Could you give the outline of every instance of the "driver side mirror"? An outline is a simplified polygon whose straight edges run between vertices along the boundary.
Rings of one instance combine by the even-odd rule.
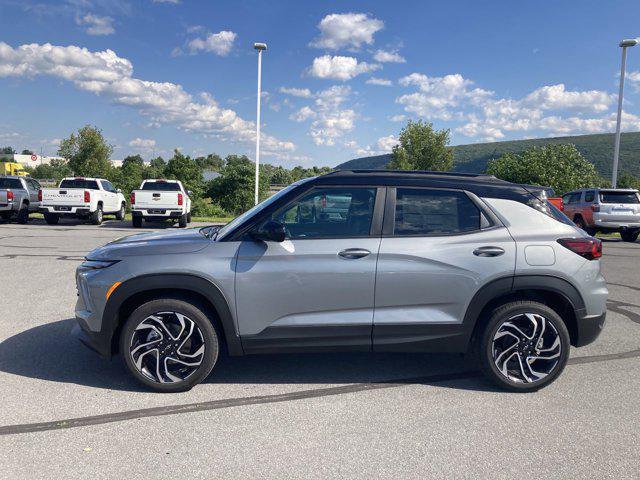
[[[192,197],[193,195],[192,191],[191,190],[187,190],[187,196]]]
[[[280,243],[284,241],[286,237],[286,231],[284,225],[278,222],[271,220],[262,225],[260,228],[252,232],[251,236],[255,239],[266,241],[271,241]]]
[[[118,194],[122,193],[122,190],[121,189],[117,189],[117,193],[120,193]]]

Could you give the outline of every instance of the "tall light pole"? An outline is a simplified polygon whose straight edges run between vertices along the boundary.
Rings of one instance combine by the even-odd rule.
[[[256,132],[256,143],[255,166],[255,205],[257,205],[259,201],[259,172],[260,138],[260,119],[261,97],[261,62],[262,52],[267,49],[267,45],[264,43],[254,43],[254,47],[258,52],[258,65],[257,88],[257,109]]]
[[[618,101],[617,118],[615,139],[613,165],[612,178],[612,187],[616,189],[617,183],[619,156],[621,129],[624,82],[626,66],[626,60],[627,48],[635,46],[639,43],[640,39],[627,39],[622,41],[619,45],[622,49],[622,54],[620,80]]]

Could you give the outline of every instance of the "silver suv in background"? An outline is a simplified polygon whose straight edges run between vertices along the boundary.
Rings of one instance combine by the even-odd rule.
[[[629,242],[635,242],[640,234],[640,197],[636,189],[582,189],[567,193],[563,196],[564,208],[564,213],[573,220],[576,225],[592,235],[598,232],[619,232],[623,240]]]
[[[0,219],[5,220],[16,219],[18,223],[27,223],[29,219],[29,214],[38,211],[41,198],[41,185],[35,180],[27,177],[17,176],[0,176]]]
[[[603,327],[608,293],[601,271],[601,240],[589,237],[547,201],[543,188],[512,184],[486,175],[397,171],[338,171],[291,185],[224,226],[129,236],[93,250],[77,270],[76,335],[105,358],[120,353],[129,372],[147,387],[166,392],[186,390],[208,377],[223,350],[231,355],[346,350],[382,352],[470,352],[487,377],[503,388],[519,391],[534,391],[554,381],[566,365],[571,345],[582,346],[594,341]]]

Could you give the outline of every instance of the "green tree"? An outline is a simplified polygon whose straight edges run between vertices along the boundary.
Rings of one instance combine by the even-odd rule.
[[[273,168],[270,176],[269,183],[279,185],[287,185],[293,182],[293,178],[290,171],[280,166]]]
[[[21,153],[23,155],[33,155],[33,151],[32,151],[28,149],[24,149]]]
[[[4,148],[0,149],[0,154],[12,155],[18,153],[11,147],[2,147]]]
[[[209,182],[207,190],[207,194],[213,201],[217,203],[226,211],[237,215],[251,208],[254,204],[255,174],[255,166],[252,162],[246,163],[243,161],[232,161],[223,168],[220,176]],[[260,172],[259,189],[259,196],[260,200],[267,198],[268,194],[268,178],[264,172]]]
[[[637,177],[631,174],[626,172],[622,172],[619,176],[617,182],[617,188],[627,188],[640,189],[640,178]],[[607,186],[610,187],[610,181]]]
[[[58,159],[52,159],[49,164],[42,164],[35,167],[31,175],[37,179],[54,179],[58,183],[62,178],[67,177],[72,175],[72,171],[68,166],[66,161]]]
[[[249,165],[253,165],[253,162],[245,155],[240,155],[230,154],[225,157],[225,164],[226,166]]]
[[[558,196],[575,189],[587,187],[594,187],[600,184],[600,180],[593,164],[587,161],[572,144],[552,144],[542,147],[533,147],[519,154],[507,153],[496,159],[489,161],[487,168],[487,173],[511,182],[552,187]]]
[[[114,148],[107,143],[100,129],[88,125],[78,130],[77,134],[72,133],[70,137],[62,141],[58,150],[58,154],[68,160],[68,166],[76,175],[102,177],[107,177],[112,167],[109,160]]]
[[[150,166],[154,168],[163,170],[166,166],[166,161],[160,156],[150,160]]]
[[[220,156],[216,154],[210,154],[205,157],[203,156],[195,158],[196,163],[204,170],[208,170],[219,171],[223,168],[224,164],[224,160]]]
[[[176,149],[172,158],[168,161],[164,171],[165,177],[180,180],[183,184],[185,188],[193,193],[193,198],[199,198],[202,196],[204,189],[202,174],[202,168],[191,158],[182,154]]]
[[[386,168],[402,170],[418,170],[449,171],[453,166],[453,150],[448,146],[450,139],[450,131],[446,129],[442,130],[434,130],[432,123],[420,121],[415,122],[410,120],[400,133],[398,145],[394,146],[392,153],[392,159]]]

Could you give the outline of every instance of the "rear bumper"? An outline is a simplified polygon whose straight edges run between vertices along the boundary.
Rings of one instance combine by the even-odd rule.
[[[630,218],[619,218],[614,220],[612,219],[604,219],[594,218],[594,224],[597,228],[601,228],[605,230],[616,231],[627,229],[635,229],[640,228],[640,219],[634,216]]]
[[[17,204],[16,206],[13,202],[11,203],[0,203],[0,213],[10,213],[17,212]]]
[[[55,214],[61,216],[87,216],[90,214],[90,210],[88,207],[66,206],[63,205],[49,206],[46,205],[39,208],[40,213],[44,213]]]
[[[132,217],[140,217],[151,220],[154,219],[162,220],[163,219],[176,218],[180,218],[183,214],[183,210],[161,209],[150,209],[144,210],[132,210]]]
[[[595,341],[603,330],[606,319],[606,311],[601,314],[593,316],[578,316],[577,321],[577,338],[574,346],[581,347],[589,344]]]

